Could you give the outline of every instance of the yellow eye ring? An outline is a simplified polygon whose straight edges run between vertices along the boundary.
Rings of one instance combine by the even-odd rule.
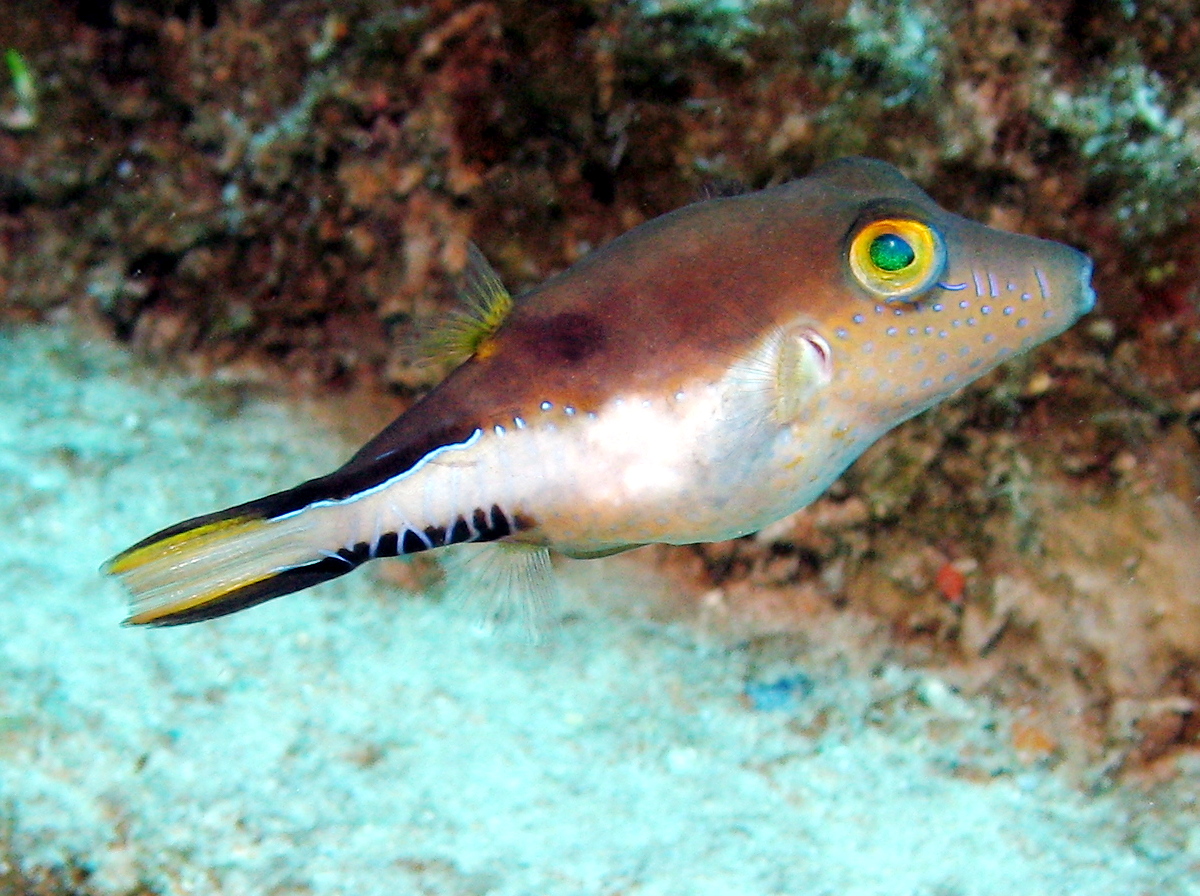
[[[946,260],[945,246],[936,230],[916,219],[888,217],[872,221],[859,229],[850,242],[849,263],[855,279],[866,289],[887,301],[906,301],[929,290],[943,274]]]

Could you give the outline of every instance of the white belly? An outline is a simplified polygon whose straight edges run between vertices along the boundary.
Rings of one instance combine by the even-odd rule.
[[[477,510],[498,507],[515,526],[514,538],[545,544],[569,555],[586,555],[649,542],[682,543],[723,540],[755,531],[816,499],[883,427],[866,427],[821,388],[814,388],[802,403],[780,401],[774,343],[768,343],[757,362],[736,368],[716,382],[694,382],[672,395],[624,395],[590,413],[545,401],[530,413],[477,432],[463,444],[441,447],[413,469],[340,507],[355,518],[350,526],[356,539],[375,545],[380,533],[450,526],[459,518],[469,520]]]

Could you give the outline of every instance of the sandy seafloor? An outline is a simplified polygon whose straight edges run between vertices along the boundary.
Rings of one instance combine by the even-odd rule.
[[[868,675],[817,664],[805,670],[813,690],[798,703],[761,711],[744,698],[747,659],[740,649],[707,646],[688,631],[611,609],[603,593],[633,586],[601,563],[570,579],[557,623],[536,646],[515,635],[479,636],[468,615],[444,601],[398,592],[367,572],[212,623],[167,630],[122,629],[123,595],[96,571],[103,558],[160,526],[330,470],[349,450],[293,407],[255,400],[223,412],[185,379],[156,377],[110,346],[86,344],[62,328],[0,332],[0,501],[3,505],[0,569],[0,804],[14,821],[12,849],[27,867],[73,861],[92,867],[94,892],[120,894],[142,882],[162,894],[795,894],[973,896],[988,894],[1200,894],[1200,836],[1194,819],[1140,811],[1136,790],[1086,796],[1055,772],[1017,764],[987,776],[957,774],[959,757],[993,737],[997,713],[911,671],[895,668]],[[867,709],[882,689],[926,694],[910,713],[872,722]],[[805,700],[841,709],[839,725],[798,726]],[[939,717],[951,718],[962,740],[929,737]]]

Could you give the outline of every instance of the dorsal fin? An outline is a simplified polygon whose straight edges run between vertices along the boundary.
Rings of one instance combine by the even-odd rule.
[[[740,196],[752,191],[751,187],[742,180],[730,177],[714,177],[701,185],[697,201],[703,201]]]
[[[435,328],[424,341],[426,360],[432,363],[458,364],[475,355],[506,319],[512,308],[512,297],[483,254],[473,242],[468,247],[468,260],[459,290],[460,306]]]

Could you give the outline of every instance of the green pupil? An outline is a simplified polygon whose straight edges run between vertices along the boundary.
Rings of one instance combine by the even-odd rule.
[[[915,252],[909,243],[899,235],[892,233],[885,233],[874,238],[871,242],[868,249],[870,258],[873,264],[882,271],[893,273],[903,270],[913,263],[915,259]]]

